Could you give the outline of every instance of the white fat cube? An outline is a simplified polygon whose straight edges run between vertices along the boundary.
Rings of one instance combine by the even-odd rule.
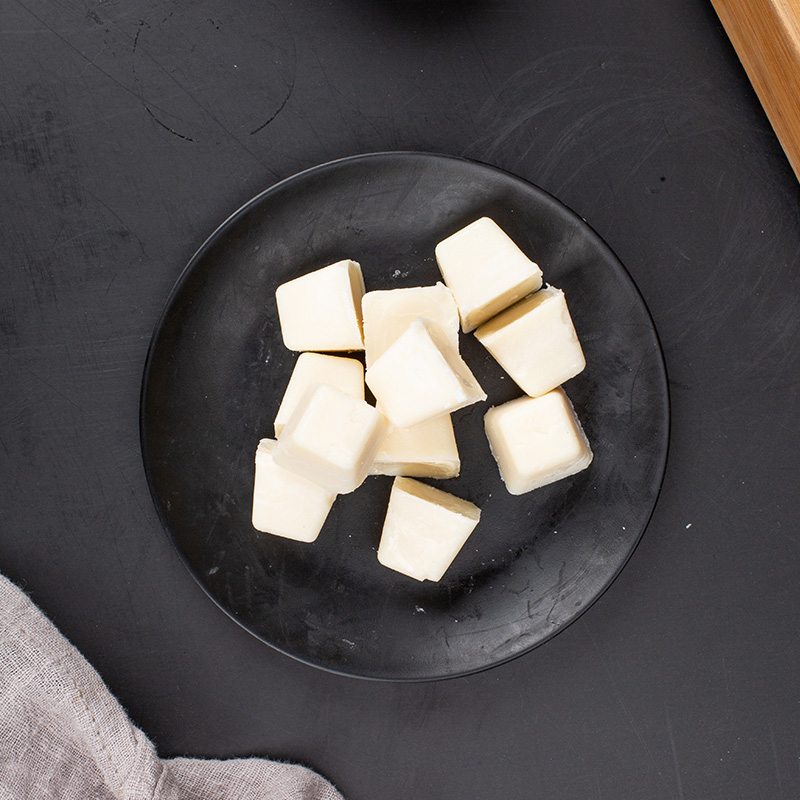
[[[547,393],[584,370],[586,361],[562,291],[554,287],[546,287],[527,297],[477,329],[474,334],[526,394],[534,397]]]
[[[518,300],[540,288],[543,276],[537,264],[528,258],[510,237],[491,218],[483,217],[468,225],[442,241],[435,248],[436,259],[445,282],[453,293],[459,311],[464,332],[469,332]]]
[[[308,388],[286,423],[274,452],[274,460],[279,466],[303,476],[330,491],[339,494],[352,492],[363,482],[388,429],[388,425],[383,415],[365,401],[327,384],[317,384]]]
[[[450,415],[444,415],[408,428],[390,430],[383,442],[370,469],[370,474],[381,475],[421,477],[443,479],[457,477],[460,471],[460,460]]]
[[[255,474],[252,515],[252,525],[259,531],[303,542],[311,542],[316,540],[334,502],[336,495],[301,476],[286,470],[276,464],[272,454],[277,442],[270,439],[262,439],[259,443],[255,458]]]
[[[364,367],[358,359],[307,352],[299,354],[274,422],[275,435],[279,437],[289,418],[305,392],[312,384],[321,383],[332,385],[353,396],[363,400],[365,392],[364,387]]]
[[[520,495],[579,472],[589,466],[593,456],[590,446],[570,401],[562,389],[557,389],[537,398],[523,397],[489,409],[484,418],[486,435],[507,489],[512,495]]]
[[[432,286],[405,288],[367,292],[362,299],[363,325],[366,363],[368,368],[418,317],[430,319],[438,324],[458,350],[459,317],[457,307],[451,291],[442,282]]]
[[[450,340],[436,323],[421,318],[414,321],[406,330],[366,371],[365,380],[388,419],[396,428],[407,428],[486,399],[486,395]]]
[[[350,351],[363,350],[361,300],[365,292],[363,277],[359,264],[351,260],[343,260],[281,284],[275,292],[282,335],[286,348],[297,351]]]
[[[393,483],[378,551],[378,560],[383,565],[417,580],[439,581],[453,561],[480,520],[480,508],[469,502],[410,478],[398,477]]]

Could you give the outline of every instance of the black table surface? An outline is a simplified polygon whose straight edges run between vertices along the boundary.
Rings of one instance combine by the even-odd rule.
[[[163,756],[267,756],[305,763],[330,778],[350,800],[469,798],[779,798],[800,796],[800,619],[799,481],[800,225],[797,182],[708,0],[484,0],[445,3],[336,0],[291,3],[149,0],[10,0],[3,5],[0,53],[0,232],[3,284],[0,290],[0,571],[21,585],[90,661]],[[672,428],[665,480],[651,523],[620,577],[585,613],[546,644],[493,670],[445,681],[397,684],[342,677],[296,662],[255,639],[218,610],[190,576],[158,521],[144,477],[138,430],[139,390],[148,343],[171,287],[194,251],[222,220],[259,191],[311,165],[362,152],[414,150],[465,156],[512,171],[555,195],[588,221],[618,254],[644,295],[661,337],[669,376]]]

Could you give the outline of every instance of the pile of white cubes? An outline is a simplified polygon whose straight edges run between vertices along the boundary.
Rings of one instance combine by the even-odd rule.
[[[337,495],[355,491],[370,475],[395,475],[378,549],[378,560],[383,565],[418,580],[439,581],[481,519],[476,505],[418,480],[456,478],[461,467],[451,413],[488,397],[459,353],[459,331],[473,332],[525,395],[487,410],[484,419],[488,442],[508,491],[516,496],[582,471],[592,462],[592,451],[562,384],[582,371],[586,363],[562,290],[543,284],[542,271],[494,221],[484,216],[438,243],[434,252],[445,284],[366,292],[360,264],[345,259],[278,286],[276,298],[284,345],[299,355],[274,421],[275,439],[263,438],[257,446],[252,521],[257,530],[302,542],[316,541]],[[365,401],[365,385],[375,399],[375,406]],[[363,351],[363,358],[341,355]]]

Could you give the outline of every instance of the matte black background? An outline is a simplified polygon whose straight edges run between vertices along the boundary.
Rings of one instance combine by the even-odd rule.
[[[1,286],[0,293],[0,570],[23,585],[97,669],[163,755],[266,755],[305,762],[331,778],[350,800],[416,798],[786,798],[800,795],[800,756],[798,471],[799,255],[798,185],[707,0],[519,0],[457,3],[333,0],[329,2],[6,0],[0,33]],[[550,642],[517,660],[481,674],[437,683],[395,685],[338,677],[297,663],[261,644],[218,611],[185,570],[160,527],[144,479],[138,440],[139,385],[148,342],[170,288],[192,253],[223,218],[270,183],[317,163],[357,152],[414,149],[469,156],[508,169],[544,187],[588,220],[618,254],[644,294],[662,337],[671,384],[672,434],[665,484],[650,527],[621,576],[590,610]]]

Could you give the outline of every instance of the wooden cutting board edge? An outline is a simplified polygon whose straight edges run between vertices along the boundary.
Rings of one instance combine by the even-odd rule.
[[[800,180],[800,0],[712,0],[715,9],[745,69],[757,95],[796,175]]]

